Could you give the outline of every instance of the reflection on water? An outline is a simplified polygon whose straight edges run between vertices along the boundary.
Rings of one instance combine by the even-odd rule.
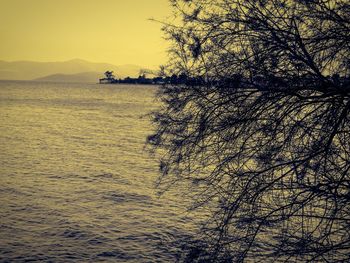
[[[151,131],[149,120],[145,115],[157,106],[154,100],[155,87],[139,86],[68,84],[53,84],[29,82],[0,82],[0,206],[0,260],[7,261],[39,260],[61,262],[74,261],[153,262],[174,262],[177,248],[168,244],[193,230],[193,223],[184,209],[184,201],[174,194],[159,198],[155,195],[154,185],[157,175],[157,164],[144,149],[145,138]]]

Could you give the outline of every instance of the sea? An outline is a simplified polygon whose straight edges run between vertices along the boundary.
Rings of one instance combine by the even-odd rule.
[[[161,106],[156,96],[157,86],[84,84],[76,83],[52,83],[21,81],[0,81],[0,262],[175,262],[181,258],[181,240],[196,231],[197,219],[187,208],[191,201],[184,198],[180,188],[159,196],[156,184],[159,175],[159,167],[157,157],[150,154],[145,144],[146,138],[154,129],[149,114]]]

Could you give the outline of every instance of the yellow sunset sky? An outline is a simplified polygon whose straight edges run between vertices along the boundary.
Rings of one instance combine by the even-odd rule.
[[[153,68],[166,62],[166,55],[167,43],[162,37],[161,24],[147,20],[151,18],[163,20],[171,14],[170,6],[167,0],[0,0],[0,60],[13,61],[20,60],[43,61],[63,61],[78,58],[94,62],[105,62],[118,65],[125,64],[135,64]]]

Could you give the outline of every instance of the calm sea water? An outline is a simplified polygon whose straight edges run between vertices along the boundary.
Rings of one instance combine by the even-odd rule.
[[[156,87],[140,86],[38,83],[34,82],[7,82],[1,81],[0,87],[0,262],[24,261],[65,262],[69,261],[86,262],[106,261],[117,262],[172,262],[176,260],[178,249],[175,241],[194,230],[192,218],[184,209],[186,201],[175,193],[157,198],[154,185],[158,175],[158,164],[144,148],[145,138],[152,130],[147,113],[159,106],[154,98]]]

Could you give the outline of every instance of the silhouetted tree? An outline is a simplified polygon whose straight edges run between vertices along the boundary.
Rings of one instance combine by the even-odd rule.
[[[156,132],[148,138],[149,143],[162,151],[160,189],[167,189],[179,182],[187,182],[195,198],[194,206],[209,208],[211,216],[202,228],[198,238],[207,241],[207,253],[195,253],[191,261],[241,262],[245,261],[264,262],[273,261],[350,262],[350,81],[350,6],[348,0],[214,0],[172,0],[176,19],[174,25],[165,23],[164,30],[172,43],[171,58],[168,70],[171,74],[201,79],[199,82],[164,85],[158,92],[164,106],[152,115],[156,126]]]
[[[113,75],[113,71],[107,71],[103,74],[105,74],[106,78],[110,80],[114,80],[115,76]]]

